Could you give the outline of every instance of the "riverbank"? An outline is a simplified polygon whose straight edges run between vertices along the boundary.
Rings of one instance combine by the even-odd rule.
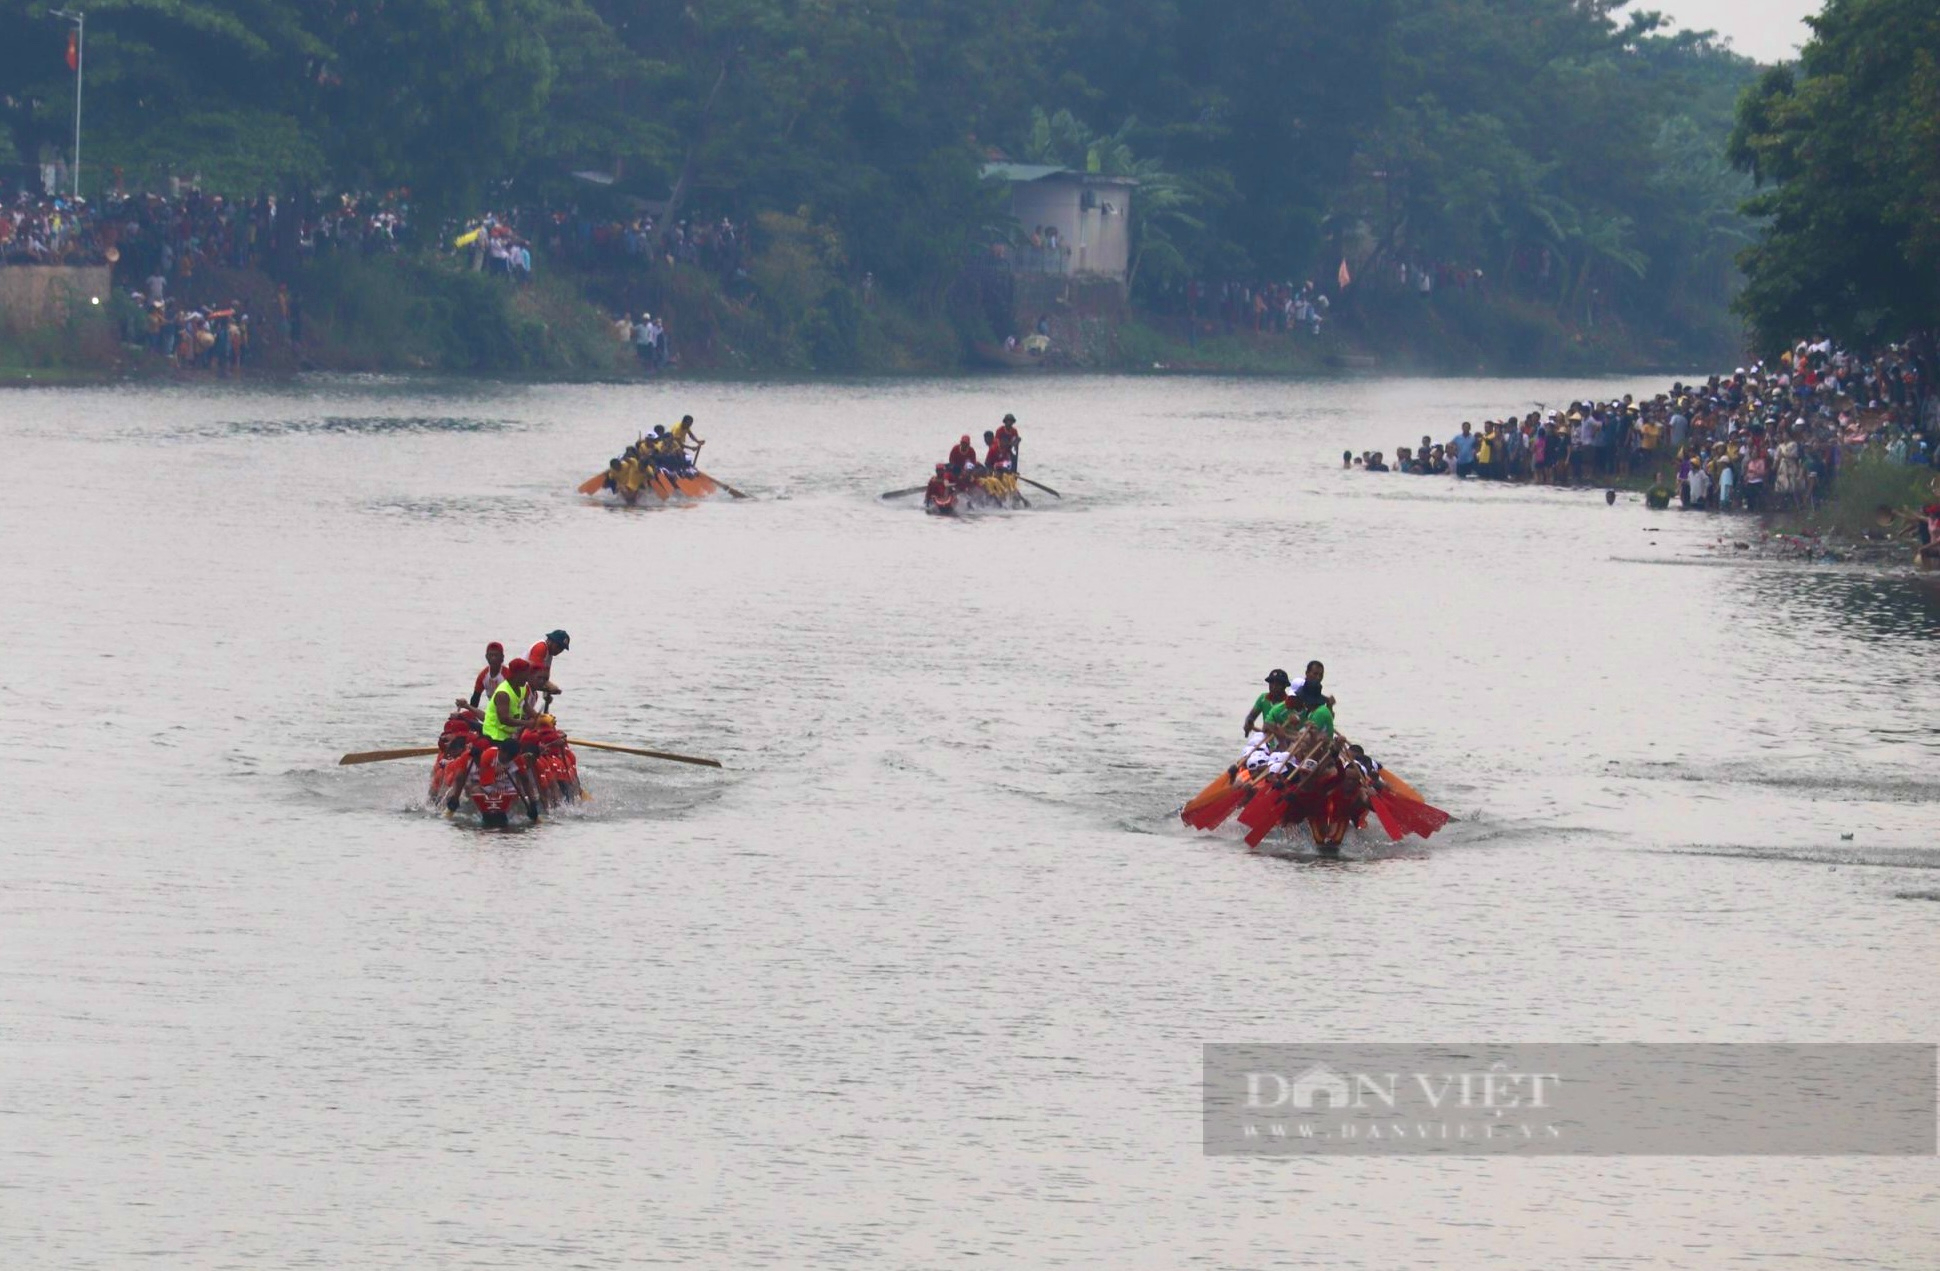
[[[255,375],[315,370],[373,373],[427,372],[568,381],[686,377],[928,375],[990,370],[975,348],[1001,339],[982,316],[945,305],[930,313],[819,271],[784,266],[758,255],[749,277],[736,281],[688,265],[622,274],[559,265],[519,283],[436,256],[336,254],[305,263],[290,281],[294,321],[286,328],[276,282],[261,270],[206,269],[170,294],[190,304],[217,308],[239,300],[252,318],[246,370]],[[1305,376],[1345,372],[1400,374],[1611,374],[1678,365],[1719,353],[1606,327],[1595,333],[1571,332],[1546,308],[1452,292],[1427,301],[1371,295],[1340,306],[1319,334],[1228,329],[1214,321],[1085,304],[1080,297],[1043,315],[1054,339],[1046,365],[1027,373],[1077,372]],[[0,337],[0,384],[102,381],[173,372],[138,346],[142,317],[121,299],[70,316],[65,323]],[[614,326],[617,314],[649,312],[667,327],[672,360],[649,372]]]

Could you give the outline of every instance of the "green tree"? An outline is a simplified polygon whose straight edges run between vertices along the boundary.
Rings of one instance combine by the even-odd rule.
[[[1131,250],[1127,281],[1128,289],[1136,286],[1143,265],[1149,258],[1164,279],[1186,272],[1187,264],[1173,235],[1204,230],[1204,221],[1196,214],[1202,199],[1179,175],[1169,172],[1158,158],[1138,158],[1129,141],[1137,122],[1129,119],[1113,134],[1101,136],[1066,109],[1050,115],[1036,108],[1022,154],[1035,162],[1056,164],[1104,176],[1128,178],[1138,183],[1132,195]]]
[[[1740,258],[1748,281],[1739,303],[1761,349],[1770,352],[1803,335],[1829,334],[1859,344],[1875,343],[1940,326],[1940,83],[1940,10],[1928,0],[1829,0],[1797,65],[1771,69],[1743,99],[1728,153],[1762,187],[1746,211],[1769,222],[1763,236]]]

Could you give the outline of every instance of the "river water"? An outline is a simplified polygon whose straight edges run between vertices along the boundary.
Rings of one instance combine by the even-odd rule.
[[[1200,1045],[1220,1041],[1935,1041],[1940,1012],[1938,600],[1904,577],[1836,567],[1746,563],[1720,521],[1577,494],[1340,471],[1340,451],[1392,446],[1531,403],[1657,387],[1655,382],[990,379],[834,386],[509,387],[374,380],[12,393],[0,401],[12,827],[0,856],[0,1265],[26,1268],[780,1266],[1932,1267],[1940,1252],[1940,1162],[1920,1159],[1214,1159],[1200,1153]],[[1230,759],[1265,670],[1323,657],[1344,728],[1460,820],[1420,851],[1353,844],[1343,865],[1183,831],[1174,810]],[[424,744],[494,638],[520,648],[554,626],[571,630],[559,712],[575,735],[721,758],[722,773],[584,753],[591,804],[536,829],[487,834],[422,812],[420,763],[335,768],[343,751]],[[1062,492],[1025,513],[946,523],[874,495],[920,482],[958,433],[992,427],[1006,409],[1022,419],[1026,473]],[[708,469],[754,497],[681,508],[605,509],[571,493],[636,428],[695,413]]]

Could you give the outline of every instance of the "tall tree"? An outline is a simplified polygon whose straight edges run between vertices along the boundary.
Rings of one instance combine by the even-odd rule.
[[[1769,352],[1802,335],[1826,333],[1857,343],[1873,343],[1940,326],[1940,95],[1940,9],[1928,0],[1829,0],[1797,65],[1774,68],[1744,97],[1730,145],[1730,157],[1763,187],[1746,210],[1770,221],[1764,236],[1741,257],[1748,282],[1739,304],[1760,346]]]

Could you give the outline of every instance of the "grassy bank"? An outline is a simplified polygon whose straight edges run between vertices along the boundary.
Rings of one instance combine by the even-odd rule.
[[[304,266],[293,287],[302,304],[302,340],[295,357],[305,369],[360,371],[412,371],[595,378],[627,373],[628,363],[611,329],[578,289],[558,277],[540,276],[523,286],[442,260],[388,256],[368,259],[329,258]]]
[[[327,256],[304,265],[290,283],[302,316],[300,348],[283,335],[275,280],[263,272],[205,269],[178,291],[190,303],[222,304],[239,298],[256,317],[250,356],[253,370],[272,373],[309,369],[362,372],[427,372],[560,379],[632,378],[643,372],[612,326],[614,314],[650,311],[667,325],[679,373],[686,376],[947,374],[975,366],[972,342],[997,339],[976,308],[923,307],[860,289],[795,218],[766,218],[764,249],[732,280],[692,266],[581,270],[547,261],[528,284],[472,271],[455,259],[432,256]],[[1713,333],[1689,346],[1608,326],[1572,331],[1550,309],[1509,298],[1454,291],[1428,298],[1370,292],[1337,307],[1323,334],[1227,331],[1216,321],[1081,307],[1052,313],[1057,365],[1092,371],[1306,376],[1344,369],[1393,374],[1596,374],[1692,364],[1737,355],[1727,334]],[[121,346],[108,304],[59,326],[0,339],[0,382],[46,382],[160,371],[160,363]]]
[[[1836,478],[1833,497],[1805,513],[1779,512],[1771,516],[1772,527],[1780,532],[1807,535],[1829,534],[1852,541],[1882,533],[1879,510],[1917,510],[1940,497],[1933,485],[1940,477],[1934,470],[1889,461],[1882,455],[1866,454],[1846,467]]]
[[[75,306],[62,322],[29,327],[0,323],[0,384],[25,385],[96,383],[115,379],[121,367],[121,351],[117,322],[122,315],[114,302],[99,306]]]

